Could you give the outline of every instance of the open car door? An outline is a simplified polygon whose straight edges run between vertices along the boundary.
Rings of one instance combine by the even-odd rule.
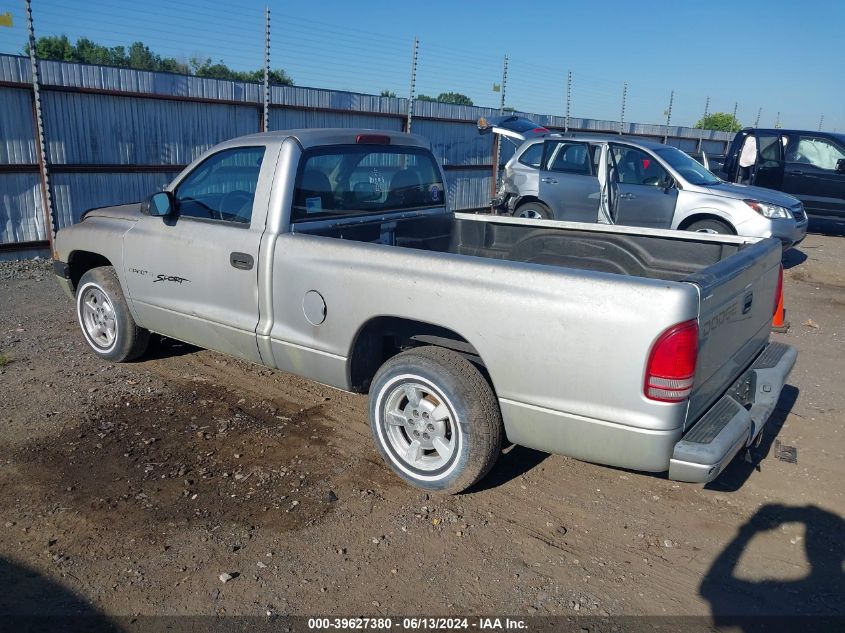
[[[782,191],[785,168],[784,157],[784,141],[786,137],[782,134],[756,131],[758,156],[752,184],[758,186]]]

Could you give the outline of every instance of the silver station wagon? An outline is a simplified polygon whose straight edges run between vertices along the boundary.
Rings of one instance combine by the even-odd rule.
[[[549,219],[675,229],[752,237],[776,237],[788,248],[797,245],[806,236],[807,220],[802,203],[790,195],[764,188],[728,183],[717,177],[688,155],[676,148],[656,142],[620,136],[573,133],[553,133],[529,120],[513,115],[478,121],[479,132],[500,134],[518,146],[514,156],[505,164],[503,181],[492,204],[501,212],[524,218]]]

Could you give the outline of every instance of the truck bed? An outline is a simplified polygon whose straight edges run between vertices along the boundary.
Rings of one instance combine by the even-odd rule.
[[[381,243],[436,252],[449,253],[665,280],[680,281],[735,254],[746,245],[742,243],[727,243],[708,235],[680,234],[684,239],[668,239],[665,231],[626,228],[622,230],[594,224],[528,221],[494,216],[478,216],[465,214],[441,215],[390,220],[358,218],[354,223],[326,225],[304,223],[297,226],[298,232],[363,242]]]
[[[685,282],[695,286],[699,294],[699,352],[696,376],[684,427],[689,428],[724,392],[761,351],[768,340],[781,253],[778,241],[665,230],[460,214],[417,215],[406,218],[357,218],[347,222],[335,220],[332,224],[304,223],[296,226],[294,232],[441,253],[526,263],[575,271],[579,270],[670,282]]]

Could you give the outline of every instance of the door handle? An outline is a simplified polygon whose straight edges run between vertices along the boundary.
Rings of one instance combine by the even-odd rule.
[[[621,199],[625,199],[627,200],[636,198],[636,195],[632,193],[629,193],[625,192],[627,193],[622,193],[617,196]]]
[[[553,178],[543,177],[542,179],[541,177],[541,182],[548,184],[557,184],[558,182],[557,180]]]
[[[252,270],[254,263],[254,258],[250,255],[246,253],[236,252],[232,252],[230,255],[230,264],[237,269],[246,270]]]
[[[803,171],[799,170],[791,170],[787,172],[787,173],[791,175],[803,175],[804,173]]]

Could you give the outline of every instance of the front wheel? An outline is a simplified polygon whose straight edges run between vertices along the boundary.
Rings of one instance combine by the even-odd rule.
[[[134,359],[144,353],[148,344],[149,332],[137,325],[131,315],[114,268],[109,266],[90,269],[84,274],[80,280],[76,293],[77,316],[86,341],[95,354],[104,359],[113,362],[122,362]]]
[[[433,346],[418,348],[401,353],[387,361],[377,372],[370,389],[370,424],[377,448],[385,461],[399,476],[412,485],[429,490],[456,494],[468,488],[485,476],[500,454],[503,433],[501,414],[492,387],[473,364],[453,351]]]
[[[514,213],[514,217],[533,219],[552,219],[552,213],[548,206],[539,202],[528,202],[519,206]]]
[[[692,223],[684,229],[688,231],[699,232],[713,234],[726,234],[731,235],[736,233],[724,222],[713,219],[704,219]]]

